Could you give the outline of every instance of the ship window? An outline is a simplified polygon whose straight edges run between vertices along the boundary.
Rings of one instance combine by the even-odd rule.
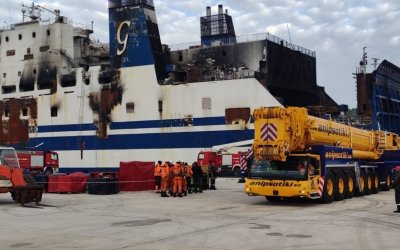
[[[158,101],[158,110],[159,112],[163,112],[163,101]]]
[[[50,30],[48,28],[47,33],[47,35],[50,36]]]
[[[32,32],[32,37],[35,38],[36,37],[36,33],[34,32]]]
[[[222,56],[226,56],[226,51],[222,51]]]
[[[202,98],[202,109],[205,110],[211,110],[211,98],[209,97],[205,98]]]
[[[22,35],[20,33],[18,36],[19,41],[20,40],[22,40]]]
[[[16,86],[14,85],[10,86],[2,86],[2,93],[5,94],[15,93],[16,91]]]
[[[184,126],[193,126],[193,115],[185,115],[184,120]]]
[[[39,49],[40,52],[48,52],[50,48],[49,46],[41,46]]]
[[[57,117],[58,108],[56,107],[51,107],[51,117]]]
[[[18,75],[20,78],[21,75],[21,71],[18,71]]]
[[[30,60],[34,58],[33,54],[26,54],[28,55],[24,55],[24,60]]]
[[[6,52],[6,56],[14,56],[15,54],[15,50],[7,50]]]
[[[6,42],[9,42],[9,38],[8,35],[5,39]]]
[[[31,49],[29,48],[27,48],[27,54],[30,54],[31,53]]]
[[[23,108],[22,111],[22,116],[28,116],[28,109],[27,108]]]
[[[3,73],[3,78],[6,78],[6,73]]]
[[[134,113],[134,103],[132,102],[128,102],[130,103],[126,103],[126,112],[129,113]]]
[[[4,115],[5,117],[9,117],[9,110],[5,109],[7,110],[4,110]]]
[[[33,73],[35,76],[36,73],[36,69],[33,69]]]
[[[179,59],[177,60],[182,61],[183,61],[183,56],[181,51],[177,52],[179,53],[178,57],[179,55]]]

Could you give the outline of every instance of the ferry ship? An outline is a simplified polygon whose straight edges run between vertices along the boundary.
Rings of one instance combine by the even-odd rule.
[[[61,10],[52,10],[37,4],[23,6],[23,21],[0,30],[0,111],[2,115],[0,126],[0,143],[22,148],[34,148],[40,150],[54,150],[59,153],[60,171],[67,172],[79,170],[100,171],[118,168],[120,161],[133,161],[182,160],[191,162],[195,160],[199,151],[213,146],[252,139],[254,130],[251,114],[254,109],[263,106],[277,106],[286,105],[322,107],[325,111],[337,112],[337,105],[316,82],[315,52],[287,42],[270,34],[260,34],[243,37],[236,37],[231,16],[219,6],[217,15],[211,15],[211,7],[206,7],[207,15],[201,18],[201,43],[172,46],[162,45],[153,0],[109,0],[109,44],[101,44],[91,39],[92,25],[77,25],[61,14]],[[54,22],[42,22],[41,11],[51,12],[55,18]]]

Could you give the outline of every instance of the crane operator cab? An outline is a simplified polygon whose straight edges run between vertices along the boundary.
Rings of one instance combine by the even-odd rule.
[[[317,197],[318,193],[318,183],[321,166],[320,165],[320,156],[318,155],[306,153],[292,154],[288,155],[285,161],[271,161],[254,159],[251,165],[248,179],[252,181],[248,181],[245,186],[245,192],[249,195],[264,195],[269,200],[278,199],[286,197]]]
[[[319,161],[319,156],[315,155],[303,154],[301,155],[291,155],[287,157],[286,161],[270,161],[260,160],[254,159],[251,165],[250,172],[250,177],[264,179],[262,178],[273,179],[277,179],[300,180],[306,180],[310,177],[312,177],[319,174],[320,170]]]

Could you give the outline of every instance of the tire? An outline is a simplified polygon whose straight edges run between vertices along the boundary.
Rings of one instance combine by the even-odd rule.
[[[271,196],[266,196],[264,197],[268,200],[266,201],[273,202],[279,202],[281,199],[281,197]]]
[[[326,176],[325,175],[323,194],[322,195],[322,201],[325,203],[332,203],[334,199],[334,178],[333,176],[329,171]]]
[[[356,188],[355,192],[355,196],[363,196],[365,192],[366,182],[366,175],[364,171],[362,169],[360,172],[359,182],[359,186],[360,187]]]
[[[11,197],[15,202],[16,196],[16,195],[14,191],[10,191]]]
[[[240,177],[240,171],[241,173],[240,168],[241,167],[234,167],[233,172],[234,176],[236,177]]]
[[[336,201],[340,201],[344,199],[345,197],[346,190],[345,187],[345,179],[343,174],[339,172],[338,172],[334,181],[334,197]]]
[[[366,177],[365,189],[365,193],[363,194],[367,195],[370,195],[372,193],[373,179],[372,172],[368,170],[365,175]]]
[[[348,198],[353,198],[355,193],[355,176],[353,171],[349,171],[345,173],[345,190],[346,194],[345,197]]]
[[[27,173],[24,173],[23,176],[26,183],[27,181],[27,184],[34,185],[36,184],[36,181],[31,174]]]
[[[379,177],[377,172],[375,169],[372,173],[372,189],[371,193],[374,194],[378,193],[379,189],[379,185],[380,185],[379,181]]]
[[[45,174],[53,174],[53,169],[50,167],[46,167],[44,171]]]
[[[381,185],[381,187],[382,191],[389,191],[391,187],[392,180],[389,170],[385,177],[385,183]]]

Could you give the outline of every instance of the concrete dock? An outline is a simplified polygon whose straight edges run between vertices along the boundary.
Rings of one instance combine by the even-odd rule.
[[[367,250],[386,249],[400,249],[400,214],[395,214],[394,191],[382,192],[376,194],[328,204],[320,204],[312,201],[292,200],[275,203],[267,202],[264,197],[249,197],[242,192],[243,184],[239,184],[235,178],[218,178],[216,184],[218,191],[207,190],[201,194],[192,194],[183,198],[162,198],[157,194],[149,191],[137,192],[123,192],[116,195],[102,196],[83,194],[44,194],[41,206],[37,207],[33,204],[22,207],[12,201],[10,194],[0,194],[0,249],[163,249],[308,249],[360,249]]]

